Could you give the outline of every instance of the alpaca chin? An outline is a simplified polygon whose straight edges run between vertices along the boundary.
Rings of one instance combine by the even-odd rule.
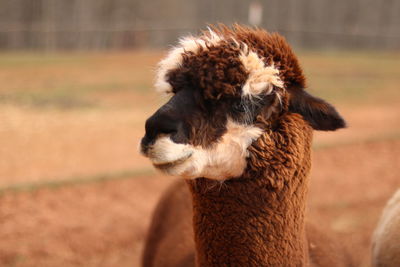
[[[157,139],[157,140],[148,153],[148,156],[156,168],[169,175],[178,176],[188,179],[193,179],[201,177],[217,180],[224,180],[240,176],[244,171],[247,165],[247,161],[248,153],[247,148],[262,134],[262,130],[258,127],[241,125],[236,123],[231,120],[228,120],[226,133],[220,139],[220,140],[211,147],[206,149],[198,146],[174,143],[169,136],[163,136]]]

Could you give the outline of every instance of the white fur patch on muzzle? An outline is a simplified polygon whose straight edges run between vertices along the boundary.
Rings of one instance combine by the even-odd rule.
[[[217,180],[224,180],[240,176],[246,168],[248,153],[247,149],[251,144],[256,139],[262,134],[262,130],[258,127],[241,125],[229,120],[228,120],[226,133],[219,139],[219,141],[209,148],[205,149],[201,147],[184,144],[174,143],[169,136],[160,136],[150,148],[147,155],[156,168],[170,175],[179,176],[188,179],[192,179],[202,177]]]

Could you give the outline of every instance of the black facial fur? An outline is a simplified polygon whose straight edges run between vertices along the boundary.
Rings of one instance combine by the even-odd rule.
[[[146,133],[142,141],[142,147],[146,147],[154,142],[159,135],[165,134],[169,134],[174,142],[179,143],[188,143],[189,129],[189,126],[185,123],[193,112],[196,106],[192,93],[188,90],[184,90],[175,95],[165,104],[152,115],[146,122],[145,127]]]
[[[174,94],[169,101],[158,110],[147,120],[145,125],[146,133],[142,140],[142,149],[144,153],[149,145],[153,144],[159,135],[165,134],[170,136],[173,142],[184,144],[199,145],[205,147],[210,146],[220,138],[226,130],[227,108],[227,102],[215,100],[205,100],[200,96],[198,91],[189,89],[181,89]]]

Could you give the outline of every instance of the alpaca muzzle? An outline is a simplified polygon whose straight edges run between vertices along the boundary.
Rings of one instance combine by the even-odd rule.
[[[190,145],[176,143],[171,140],[170,136],[165,135],[158,137],[153,143],[149,143],[145,136],[142,140],[141,150],[142,154],[150,159],[154,166],[160,169],[166,169],[167,167],[171,167],[183,162],[192,156],[193,150]]]

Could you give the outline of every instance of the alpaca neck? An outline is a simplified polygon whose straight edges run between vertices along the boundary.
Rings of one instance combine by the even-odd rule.
[[[305,194],[304,187],[292,188],[288,187],[279,192],[264,188],[258,188],[254,186],[245,189],[243,184],[253,182],[240,180],[228,182],[220,188],[216,186],[211,189],[206,189],[211,186],[212,181],[203,179],[195,182],[190,186],[192,191],[194,216],[193,221],[197,254],[197,266],[304,266],[306,261],[305,249],[306,251],[304,225]]]
[[[286,150],[293,144],[293,149],[285,154],[289,157],[284,160],[275,158],[282,153],[265,155],[264,161],[267,165],[261,170],[249,171],[245,177],[230,179],[221,184],[215,181],[201,178],[187,182],[191,191],[193,200],[193,224],[195,237],[197,266],[205,267],[212,266],[303,266],[307,265],[308,253],[306,241],[304,217],[307,189],[308,175],[310,167],[310,146],[311,136],[307,134],[302,147],[298,147],[299,143],[293,142],[289,139]],[[276,143],[272,142],[273,149],[268,151],[277,152]],[[259,160],[258,156],[252,160]],[[254,175],[264,173],[258,177]]]

